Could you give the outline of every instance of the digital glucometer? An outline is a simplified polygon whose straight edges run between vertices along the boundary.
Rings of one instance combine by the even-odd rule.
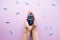
[[[27,20],[29,25],[31,26],[34,22],[34,16],[31,12],[30,14],[28,14]]]

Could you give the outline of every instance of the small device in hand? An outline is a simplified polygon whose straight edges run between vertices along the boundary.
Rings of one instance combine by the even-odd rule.
[[[30,13],[27,18],[28,24],[31,26],[34,22],[34,15],[31,13]]]

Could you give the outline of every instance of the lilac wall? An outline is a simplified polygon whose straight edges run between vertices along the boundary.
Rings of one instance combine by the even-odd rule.
[[[39,40],[60,40],[60,30],[59,32],[60,28],[60,0],[0,0],[0,40],[22,40],[24,32],[24,21],[27,15],[27,12],[30,10],[32,10],[37,20],[37,27],[39,35]]]

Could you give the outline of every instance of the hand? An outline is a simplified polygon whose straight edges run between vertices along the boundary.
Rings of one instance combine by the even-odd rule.
[[[34,17],[33,29],[36,29],[37,23],[35,16]]]
[[[25,24],[25,28],[30,31],[33,29],[31,28],[36,28],[37,24],[35,17],[35,15],[34,17],[34,22],[32,26],[29,25],[26,17]],[[31,10],[29,10],[28,13],[29,15],[31,12],[34,16],[34,14],[33,13]]]
[[[32,24],[31,26],[28,24],[27,17],[25,21],[25,26],[26,30],[31,31],[33,26]]]
[[[34,16],[34,20],[33,27],[36,27],[37,26],[37,22],[35,16]],[[33,10],[29,10],[28,13],[28,14],[32,13],[34,15],[32,11]]]

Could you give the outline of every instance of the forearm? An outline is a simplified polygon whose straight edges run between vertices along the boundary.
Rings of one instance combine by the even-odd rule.
[[[25,29],[23,40],[29,40],[30,35],[30,31],[26,30]]]
[[[32,31],[33,40],[39,40],[38,35],[37,27],[36,29],[35,27]]]

